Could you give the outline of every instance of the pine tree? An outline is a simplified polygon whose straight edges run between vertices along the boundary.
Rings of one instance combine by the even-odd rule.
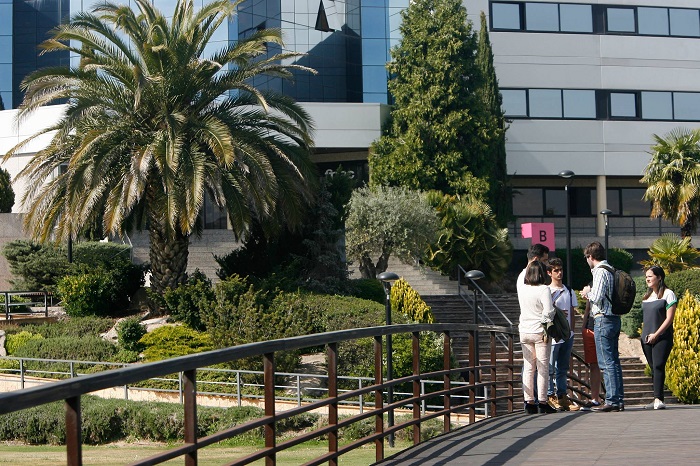
[[[389,90],[394,100],[391,118],[382,137],[372,145],[369,159],[372,185],[398,185],[413,189],[427,190],[436,189],[448,194],[468,194],[484,200],[489,188],[489,178],[494,168],[489,154],[488,115],[477,91],[482,86],[482,75],[476,61],[477,39],[460,0],[415,0],[402,12],[401,41],[391,52],[392,60],[388,67],[390,73]]]
[[[492,161],[493,171],[490,175],[490,187],[487,202],[491,205],[497,221],[500,226],[505,226],[512,216],[512,189],[509,185],[507,172],[505,135],[506,131],[506,122],[502,107],[502,97],[500,93],[493,61],[493,53],[490,41],[485,13],[482,10],[480,18],[480,29],[478,37],[478,43],[476,61],[481,71],[483,78],[483,84],[479,91],[482,102],[488,113],[490,143],[488,149],[488,155]]]

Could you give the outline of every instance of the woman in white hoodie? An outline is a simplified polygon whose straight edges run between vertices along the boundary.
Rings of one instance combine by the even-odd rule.
[[[535,260],[527,266],[525,277],[525,286],[521,287],[519,298],[521,306],[519,325],[520,340],[523,354],[523,375],[522,385],[526,410],[528,414],[557,412],[546,403],[547,386],[549,369],[550,343],[542,323],[552,322],[555,311],[552,302],[551,293],[547,285],[550,280],[545,263]],[[535,367],[537,371],[537,392],[540,398],[539,407],[535,403],[534,387],[535,383]]]

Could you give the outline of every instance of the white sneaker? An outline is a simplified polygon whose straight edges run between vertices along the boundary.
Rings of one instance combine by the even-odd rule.
[[[665,409],[666,407],[666,406],[663,401],[662,401],[657,398],[657,399],[654,400],[654,405],[653,409],[656,410]]]

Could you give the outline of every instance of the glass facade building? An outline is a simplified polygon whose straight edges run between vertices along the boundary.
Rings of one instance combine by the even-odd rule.
[[[237,14],[216,33],[210,45],[211,52],[263,28],[279,28],[282,32],[285,49],[271,48],[270,53],[285,52],[304,53],[302,57],[290,58],[287,62],[314,68],[317,74],[296,70],[292,81],[272,77],[260,77],[254,84],[259,87],[284,93],[300,102],[388,103],[386,62],[390,59],[389,48],[397,43],[399,36],[400,12],[408,6],[408,0],[246,0],[239,5]],[[26,75],[37,69],[50,66],[74,64],[78,57],[69,57],[67,53],[39,54],[38,45],[48,37],[48,32],[77,11],[90,10],[96,0],[0,0],[0,109],[16,108],[21,102],[20,84]],[[153,0],[156,6],[169,16],[174,9],[176,0]],[[207,0],[196,0],[201,4]]]

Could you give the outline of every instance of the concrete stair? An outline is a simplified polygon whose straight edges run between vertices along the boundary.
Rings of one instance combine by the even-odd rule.
[[[386,271],[395,273],[400,277],[404,278],[412,288],[416,290],[421,296],[434,296],[457,295],[458,291],[457,282],[437,272],[426,267],[419,267],[414,265],[402,263],[399,259],[391,257]],[[361,275],[357,266],[353,265],[350,269],[351,274],[351,278],[359,278]]]

